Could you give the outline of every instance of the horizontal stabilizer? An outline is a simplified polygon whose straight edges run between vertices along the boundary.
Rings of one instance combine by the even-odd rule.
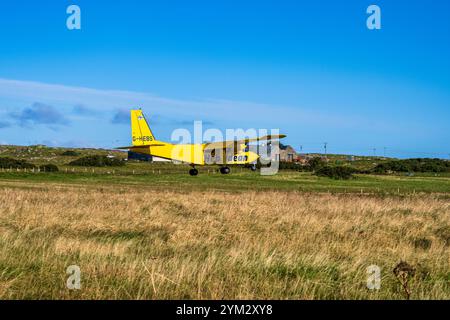
[[[148,145],[131,146],[120,147],[116,147],[115,149],[126,150],[131,149],[129,150],[134,149],[149,147],[161,146],[165,146],[167,144],[146,144]]]

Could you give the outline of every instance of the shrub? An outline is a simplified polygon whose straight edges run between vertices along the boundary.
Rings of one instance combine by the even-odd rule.
[[[124,166],[125,162],[119,159],[115,158],[108,158],[107,156],[97,155],[91,155],[93,156],[88,156],[80,158],[69,163],[69,165],[74,166],[84,166],[95,167],[116,166]]]
[[[418,158],[416,159],[394,160],[379,164],[373,169],[373,173],[386,173],[390,171],[397,172],[431,172],[435,173],[444,172],[450,172],[450,161],[439,159]]]
[[[296,163],[292,162],[280,162],[279,165],[279,169],[282,170],[298,170],[300,166]]]
[[[319,176],[327,177],[335,179],[344,179],[346,180],[352,178],[356,170],[352,168],[348,167],[340,166],[325,166],[317,169],[315,173],[318,177]]]
[[[315,157],[309,160],[308,159],[307,167],[309,170],[310,171],[315,171],[324,166],[325,166],[325,162],[322,158],[318,157]]]
[[[2,157],[1,159],[0,157],[0,168],[4,168],[23,169],[31,169],[37,167],[33,164],[29,163],[28,162],[24,160],[20,160],[6,157]]]
[[[64,156],[68,156],[75,157],[81,155],[77,152],[72,150],[68,150],[64,152],[60,155]]]
[[[47,165],[42,165],[39,167],[40,171],[47,172],[58,172],[59,170],[59,169],[56,165],[52,164],[45,164]]]
[[[402,261],[394,268],[393,272],[395,276],[396,276],[402,287],[406,298],[407,299],[409,300],[412,292],[411,293],[411,289],[409,286],[409,281],[415,276],[416,270],[413,266],[404,261]]]

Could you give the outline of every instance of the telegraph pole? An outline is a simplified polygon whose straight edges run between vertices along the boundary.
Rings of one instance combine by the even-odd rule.
[[[324,145],[324,151],[326,157],[327,155],[327,144],[329,143],[325,142]]]

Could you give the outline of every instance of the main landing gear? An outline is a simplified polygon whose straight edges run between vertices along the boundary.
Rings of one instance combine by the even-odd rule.
[[[194,166],[193,168],[189,170],[189,174],[192,176],[196,176],[198,175],[198,171]]]
[[[220,173],[223,174],[229,174],[231,171],[229,167],[225,166],[226,167],[221,167],[220,169]]]
[[[226,167],[221,167],[220,169],[220,173],[223,174],[228,174],[232,171],[231,170],[229,167],[225,166]],[[193,168],[189,170],[189,174],[192,176],[196,176],[198,175],[198,171],[194,166]]]

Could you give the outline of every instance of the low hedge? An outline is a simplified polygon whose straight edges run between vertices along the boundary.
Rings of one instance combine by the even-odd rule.
[[[4,168],[9,169],[7,168],[20,169],[29,169],[36,168],[36,166],[24,160],[20,160],[7,157],[0,157],[0,168]]]
[[[69,163],[69,165],[74,166],[100,167],[113,166],[124,166],[125,162],[122,160],[115,158],[109,158],[106,156],[96,155],[92,155],[94,156],[88,156],[80,158]]]
[[[340,180],[340,179],[345,180],[352,178],[354,173],[357,171],[353,168],[344,166],[325,166],[316,170],[315,173],[318,176],[326,177],[335,179]]]

